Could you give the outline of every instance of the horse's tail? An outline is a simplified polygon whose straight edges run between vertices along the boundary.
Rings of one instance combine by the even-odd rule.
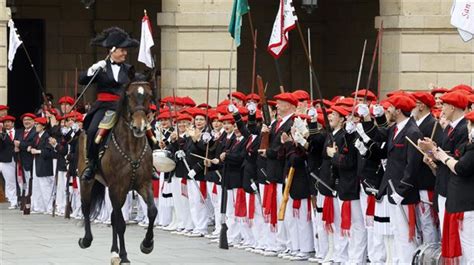
[[[104,202],[105,196],[105,186],[101,183],[99,181],[95,181],[92,187],[91,193],[90,206],[90,212],[89,216],[91,220],[93,220],[100,214],[102,206]]]

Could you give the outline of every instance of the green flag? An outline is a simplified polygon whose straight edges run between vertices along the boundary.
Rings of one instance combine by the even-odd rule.
[[[250,9],[248,4],[248,0],[234,0],[232,14],[230,21],[228,30],[233,38],[235,39],[235,43],[238,48],[240,45],[241,28],[242,24],[242,16],[248,13]]]

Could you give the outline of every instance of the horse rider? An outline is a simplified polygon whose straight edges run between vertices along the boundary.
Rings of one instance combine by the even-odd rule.
[[[87,134],[87,166],[80,177],[84,180],[90,180],[94,177],[96,168],[98,163],[99,144],[101,140],[113,126],[115,118],[115,112],[124,86],[130,82],[129,76],[129,72],[133,71],[133,66],[125,62],[127,55],[127,49],[138,47],[139,42],[131,37],[123,29],[116,27],[112,27],[105,30],[95,38],[91,40],[91,45],[105,47],[110,55],[107,60],[101,60],[94,64],[86,71],[80,74],[78,84],[85,85],[91,80],[98,70],[96,77],[91,81],[97,85],[97,99],[88,112],[84,122],[84,128]]]

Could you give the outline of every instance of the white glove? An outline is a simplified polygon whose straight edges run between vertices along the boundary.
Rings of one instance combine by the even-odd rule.
[[[369,114],[369,109],[367,105],[368,104],[359,104],[358,107],[357,112],[359,116],[364,117],[368,116]]]
[[[208,132],[204,132],[203,134],[202,132],[202,139],[206,144],[212,139],[212,135]]]
[[[474,128],[472,128],[469,135],[471,142],[474,142]]]
[[[394,201],[397,204],[395,205],[400,205],[404,198],[394,191],[393,191],[391,195],[391,197]]]
[[[346,121],[345,128],[346,132],[350,134],[352,134],[355,130],[356,132],[356,124],[352,121],[348,121],[347,123]]]
[[[65,135],[72,129],[67,127],[62,127],[61,130],[61,134],[63,135]]]
[[[175,155],[178,159],[182,159],[186,156],[184,151],[182,150],[178,150],[175,154]]]
[[[312,121],[316,121],[318,116],[317,110],[313,107],[312,107],[308,110],[307,115],[310,116]]]
[[[74,132],[77,132],[79,130],[79,126],[78,123],[73,123],[71,127]]]
[[[302,136],[300,132],[296,131],[292,136],[294,141],[304,147],[307,142],[305,138]]]
[[[383,106],[379,105],[375,105],[373,108],[373,115],[376,117],[380,117],[384,114],[384,110]]]
[[[257,107],[255,103],[254,102],[251,102],[247,103],[247,110],[248,110],[250,115],[254,115],[256,113]]]
[[[368,143],[370,141],[370,137],[368,137],[368,136],[365,132],[363,128],[363,125],[360,123],[359,122],[356,126],[356,130],[359,135],[363,140],[364,143]]]
[[[87,75],[90,76],[94,75],[94,73],[100,69],[104,69],[106,65],[106,61],[105,60],[101,60],[91,66],[88,70]]]
[[[187,176],[191,179],[195,179],[194,178],[196,175],[196,173],[194,169],[193,169],[189,171]]]
[[[234,114],[238,112],[238,108],[233,104],[229,104],[228,107],[228,112],[229,112]]]
[[[361,139],[357,139],[354,145],[358,149],[359,153],[363,156],[365,155],[368,149],[366,147],[362,141],[359,140]]]

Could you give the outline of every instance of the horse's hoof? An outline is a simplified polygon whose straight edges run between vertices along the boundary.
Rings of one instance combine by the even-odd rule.
[[[84,238],[80,238],[78,242],[78,243],[80,247],[80,248],[85,249],[91,246],[91,244],[92,240],[88,240]]]
[[[145,240],[141,242],[140,248],[141,252],[145,254],[148,254],[152,252],[154,247],[154,242],[152,239],[151,242],[150,246],[145,246],[144,241],[145,243]]]
[[[128,259],[124,258],[126,259],[122,259],[120,263],[120,265],[130,265],[131,263]]]
[[[111,265],[120,265],[121,260],[118,253],[116,252],[112,252],[111,257]]]

